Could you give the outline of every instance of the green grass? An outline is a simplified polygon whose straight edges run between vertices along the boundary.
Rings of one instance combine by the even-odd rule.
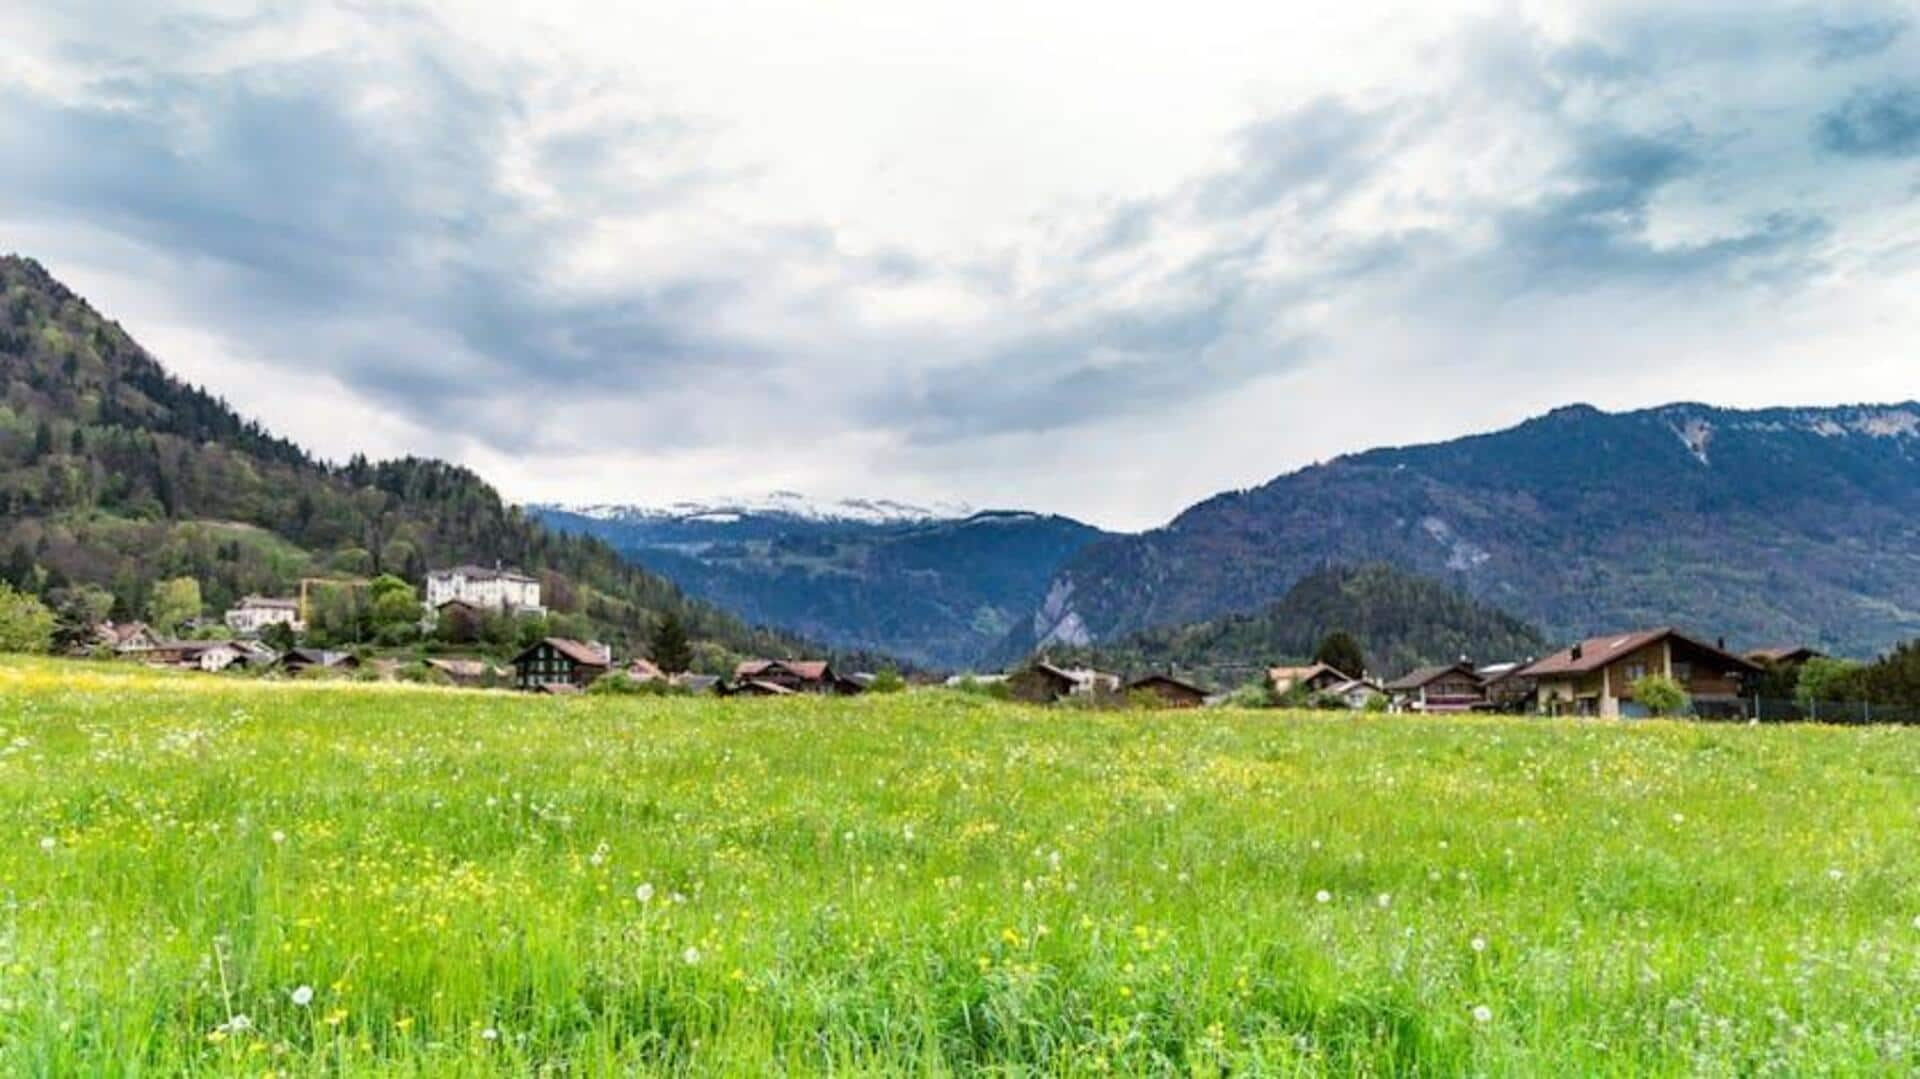
[[[940,692],[843,701],[563,700],[392,686],[275,684],[8,660],[0,672],[0,1066],[5,1074],[508,1074],[900,1072],[1487,1075],[1912,1074],[1920,1056],[1920,731],[1189,713],[1050,713]]]

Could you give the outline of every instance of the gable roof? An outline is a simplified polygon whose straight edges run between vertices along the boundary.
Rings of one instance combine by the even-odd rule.
[[[1812,647],[1811,646],[1774,646],[1750,650],[1745,657],[1757,663],[1777,663],[1793,661],[1802,661],[1814,658],[1824,658],[1824,653]]]
[[[750,681],[777,670],[784,670],[805,681],[819,681],[826,677],[829,671],[829,662],[821,660],[750,660],[737,663],[735,670],[735,680]]]
[[[509,580],[527,583],[538,583],[537,579],[511,568],[488,567],[471,564],[465,564],[452,567],[430,570],[428,577],[444,577],[459,576],[476,580]]]
[[[1461,662],[1448,665],[1421,667],[1393,681],[1386,683],[1385,689],[1393,691],[1408,691],[1418,689],[1433,682],[1446,675],[1454,673],[1462,673],[1476,682],[1480,681],[1479,676],[1470,664]]]
[[[547,637],[524,650],[516,656],[513,661],[516,665],[530,656],[543,645],[549,646],[555,651],[581,665],[599,667],[606,667],[610,665],[607,658],[586,644],[569,638]]]
[[[1652,645],[1669,639],[1718,658],[1732,666],[1752,671],[1759,669],[1753,662],[1683,634],[1670,626],[1589,638],[1576,645],[1546,657],[1523,669],[1528,678],[1592,673]]]
[[[1351,676],[1327,664],[1317,662],[1304,666],[1275,666],[1268,669],[1268,681],[1275,683],[1285,680],[1291,682],[1303,682],[1312,680],[1322,674],[1330,674],[1344,681],[1352,681]]]
[[[1128,690],[1143,689],[1153,685],[1161,685],[1202,698],[1208,695],[1206,690],[1192,683],[1168,674],[1155,673],[1143,676],[1128,683]]]

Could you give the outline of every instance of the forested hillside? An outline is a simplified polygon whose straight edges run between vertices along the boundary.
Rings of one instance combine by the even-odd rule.
[[[596,536],[696,595],[744,616],[841,647],[877,650],[936,667],[969,667],[1006,636],[1066,557],[1106,533],[1066,517],[1020,512],[979,512],[960,516],[871,521],[829,516],[805,516],[722,504],[687,514],[628,507],[597,507],[591,512],[572,512],[559,507],[532,507],[530,512],[549,527]]]
[[[68,613],[140,617],[156,580],[185,575],[199,580],[208,609],[215,612],[246,592],[286,593],[301,576],[394,573],[418,584],[427,567],[466,561],[517,565],[542,578],[547,605],[620,645],[634,639],[665,611],[677,612],[697,640],[740,652],[786,652],[793,640],[751,628],[626,562],[599,540],[553,532],[522,516],[473,472],[444,462],[420,459],[328,465],[237,415],[219,398],[175,379],[125,333],[28,258],[0,257],[0,380],[0,576]]]
[[[1354,567],[1329,567],[1314,571],[1296,583],[1282,599],[1254,613],[1138,632],[1106,645],[1049,650],[1057,661],[1085,662],[1131,672],[1172,668],[1207,675],[1220,686],[1251,678],[1263,665],[1306,662],[1326,635],[1343,630],[1359,640],[1369,674],[1390,679],[1420,665],[1454,662],[1464,657],[1478,663],[1524,660],[1543,654],[1547,645],[1537,630],[1516,618],[1466,597],[1440,582],[1412,575],[1384,563]]]

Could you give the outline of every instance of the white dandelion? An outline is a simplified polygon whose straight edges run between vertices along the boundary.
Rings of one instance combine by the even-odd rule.
[[[499,1033],[497,1029],[493,1027],[487,1027],[481,1031],[480,1035],[483,1040],[490,1041],[494,1041],[498,1039]]]
[[[1327,890],[1323,889],[1316,892],[1315,899],[1317,903],[1324,904],[1329,903],[1332,898],[1332,894]]]
[[[290,992],[290,999],[294,1005],[304,1008],[310,1005],[314,997],[314,991],[310,985],[302,984]]]
[[[1488,1006],[1483,1004],[1474,1007],[1471,1013],[1474,1020],[1477,1023],[1483,1024],[1491,1022],[1493,1015],[1492,1009]]]
[[[1377,897],[1377,903],[1380,908],[1385,909],[1391,907],[1391,897],[1389,893],[1380,893]]]
[[[1475,953],[1482,953],[1487,949],[1488,943],[1483,937],[1475,936],[1470,942],[1470,946]]]
[[[284,843],[287,837],[285,832],[280,830],[276,830],[271,833],[270,839],[273,843],[278,844]]]
[[[51,836],[46,836],[41,839],[39,845],[43,851],[51,851],[55,849],[57,845],[57,840]]]
[[[635,889],[635,897],[637,901],[643,904],[650,902],[654,895],[654,887],[649,883],[642,883]]]
[[[701,958],[701,954],[697,948],[689,946],[682,953],[681,958],[684,964],[690,966],[697,964]]]

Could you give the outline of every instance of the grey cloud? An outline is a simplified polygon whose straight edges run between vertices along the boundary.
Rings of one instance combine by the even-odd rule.
[[[1902,15],[1869,15],[1856,19],[1839,18],[1817,24],[1813,32],[1816,59],[1824,63],[1838,63],[1863,59],[1877,55],[1890,47],[1909,30],[1910,20]]]
[[[1857,157],[1906,157],[1920,152],[1920,83],[1859,89],[1835,108],[1821,116],[1817,128],[1817,138],[1821,146],[1834,153]]]
[[[1255,212],[1283,201],[1300,200],[1311,208],[1339,197],[1345,185],[1357,179],[1379,151],[1374,141],[1382,134],[1383,116],[1359,110],[1337,98],[1323,97],[1302,107],[1267,118],[1240,131],[1236,165],[1203,181],[1195,198],[1200,211],[1217,216],[1237,216]]]

